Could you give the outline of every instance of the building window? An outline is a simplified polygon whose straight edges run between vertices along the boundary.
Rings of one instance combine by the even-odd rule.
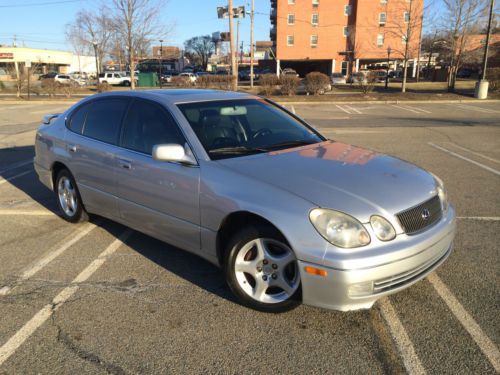
[[[346,37],[349,35],[349,28],[348,26],[344,26],[343,29],[343,36]]]
[[[287,35],[287,46],[293,46],[294,44],[294,36],[292,35]]]
[[[295,4],[295,0],[288,0],[288,4],[293,5]]]
[[[345,5],[344,10],[344,15],[346,16],[350,16],[352,11],[352,6],[350,5]]]
[[[378,34],[377,39],[377,45],[378,47],[382,47],[384,44],[384,35],[382,34]]]
[[[312,0],[312,4],[315,8],[316,7],[319,5],[319,0]]]
[[[406,35],[403,35],[402,38],[402,43],[405,44],[407,43],[408,39]]]
[[[318,43],[318,36],[316,35],[311,35],[311,46],[312,48],[316,48]]]
[[[294,14],[288,14],[287,20],[287,24],[290,25],[294,25],[295,21],[295,17]]]
[[[404,21],[405,23],[409,23],[410,21],[410,13],[406,11],[405,13],[404,11]]]
[[[312,14],[311,22],[313,26],[314,25],[317,26],[319,22],[319,15],[317,14]]]
[[[346,76],[348,71],[348,61],[342,61],[341,64],[341,71],[342,75]]]
[[[379,16],[379,25],[385,25],[386,21],[386,13],[380,13]]]

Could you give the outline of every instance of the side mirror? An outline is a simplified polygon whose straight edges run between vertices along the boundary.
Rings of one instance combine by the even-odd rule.
[[[184,147],[178,144],[159,144],[154,146],[153,145],[152,156],[154,160],[170,162],[176,162],[187,165],[198,165],[191,151],[188,146]]]

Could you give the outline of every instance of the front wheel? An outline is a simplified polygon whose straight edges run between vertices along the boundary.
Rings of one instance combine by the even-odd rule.
[[[70,172],[64,169],[59,172],[56,178],[55,191],[59,208],[64,219],[70,222],[74,223],[88,220],[88,215],[83,206],[81,198],[74,179]]]
[[[262,227],[249,227],[236,234],[229,243],[226,254],[225,269],[227,283],[233,292],[245,306],[261,311],[275,313],[287,311],[297,306],[300,302],[300,276],[296,258],[293,252],[281,234],[272,228]]]

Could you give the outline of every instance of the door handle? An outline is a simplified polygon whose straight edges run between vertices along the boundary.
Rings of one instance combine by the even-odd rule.
[[[68,149],[69,151],[74,153],[75,151],[76,153],[77,149],[76,145],[68,145]]]
[[[131,162],[127,160],[122,159],[118,159],[118,162],[121,167],[125,169],[131,169]]]

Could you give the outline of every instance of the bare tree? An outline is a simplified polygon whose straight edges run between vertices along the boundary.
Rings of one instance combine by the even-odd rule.
[[[391,46],[393,52],[403,60],[403,76],[401,92],[406,92],[408,63],[410,59],[417,56],[420,45],[420,36],[423,18],[423,1],[419,0],[409,0],[402,2],[398,2],[391,7],[386,18],[391,20],[391,27],[386,31],[389,35],[402,42],[400,45]]]
[[[77,52],[83,51],[87,53],[91,51],[95,43],[98,60],[98,70],[101,71],[104,58],[106,56],[110,40],[113,33],[113,25],[109,10],[107,7],[102,7],[96,12],[85,10],[80,10],[77,14],[75,20],[66,26],[66,35],[67,39],[74,47]]]
[[[161,38],[165,40],[165,35],[169,32],[160,22],[160,14],[164,7],[164,1],[160,0],[113,0],[115,12],[114,19],[114,29],[122,39],[128,54],[128,62],[131,75],[131,88],[135,90],[135,72],[136,60],[138,55],[146,54],[152,40]]]
[[[454,91],[455,87],[457,73],[464,59],[470,35],[479,32],[481,22],[487,8],[486,0],[443,0],[445,10],[441,21],[443,29],[445,30],[449,55],[448,91]]]
[[[205,71],[208,64],[208,60],[215,51],[215,45],[213,40],[211,36],[207,35],[205,36],[200,36],[194,37],[189,39],[184,43],[186,52],[195,56]]]

